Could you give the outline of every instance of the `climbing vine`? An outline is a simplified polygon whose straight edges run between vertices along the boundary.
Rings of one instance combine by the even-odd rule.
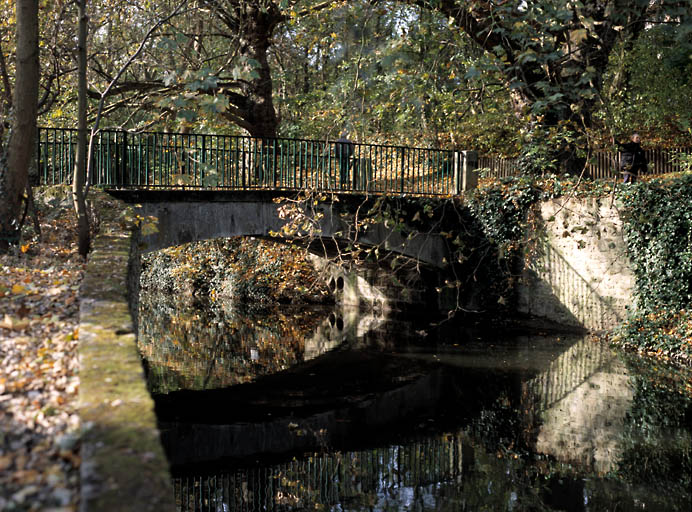
[[[688,358],[692,355],[692,318],[689,313],[692,306],[692,174],[685,174],[675,177],[657,179],[627,187],[618,194],[624,206],[622,211],[625,239],[635,276],[637,308],[618,334],[618,339],[641,350],[675,354]]]

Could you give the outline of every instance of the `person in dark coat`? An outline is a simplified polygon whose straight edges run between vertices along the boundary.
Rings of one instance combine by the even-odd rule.
[[[637,133],[633,133],[630,141],[624,144],[618,143],[621,152],[620,163],[620,171],[623,175],[623,183],[634,183],[640,172],[644,174],[647,170],[648,162],[644,151],[641,147],[641,136]]]
[[[346,132],[342,132],[339,139],[337,140],[335,145],[336,155],[339,164],[340,176],[340,188],[344,189],[348,188],[350,184],[349,179],[349,173],[352,161],[352,157],[354,152],[354,143],[348,139],[348,135]]]

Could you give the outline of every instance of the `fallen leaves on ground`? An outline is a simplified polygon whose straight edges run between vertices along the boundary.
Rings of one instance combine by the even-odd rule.
[[[77,413],[77,398],[79,387],[77,348],[78,330],[78,291],[84,265],[75,248],[74,215],[68,208],[43,205],[40,215],[42,238],[35,237],[30,227],[26,228],[21,244],[11,249],[9,254],[0,254],[0,510],[30,511],[35,510],[72,511],[78,508],[79,472],[79,421]]]

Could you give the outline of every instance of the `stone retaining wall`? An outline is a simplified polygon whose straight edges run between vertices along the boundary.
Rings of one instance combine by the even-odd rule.
[[[601,330],[613,328],[625,319],[633,301],[634,277],[626,251],[619,214],[615,207],[610,206],[610,198],[561,198],[541,203],[533,213],[535,222],[529,236],[535,243],[528,257],[528,263],[518,290],[519,299],[518,308],[520,312],[544,318],[561,324],[582,327],[592,330]]]
[[[82,423],[81,511],[127,511],[174,510],[173,491],[167,462],[160,441],[152,400],[147,390],[141,360],[136,345],[135,323],[129,307],[137,303],[128,299],[136,296],[139,273],[137,268],[139,260],[136,223],[132,210],[94,190],[98,202],[106,203],[98,209],[106,216],[101,220],[100,233],[95,237],[80,291],[80,314],[79,337],[80,377],[79,412]]]

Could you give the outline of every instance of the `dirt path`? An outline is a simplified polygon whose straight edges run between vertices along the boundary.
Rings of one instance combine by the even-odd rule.
[[[21,246],[0,257],[0,510],[72,511],[78,508],[79,474],[79,420],[76,409],[79,386],[77,347],[79,301],[77,296],[84,266],[76,251],[73,213],[62,203],[45,208],[40,217],[42,233],[40,242],[30,230],[25,235]]]

